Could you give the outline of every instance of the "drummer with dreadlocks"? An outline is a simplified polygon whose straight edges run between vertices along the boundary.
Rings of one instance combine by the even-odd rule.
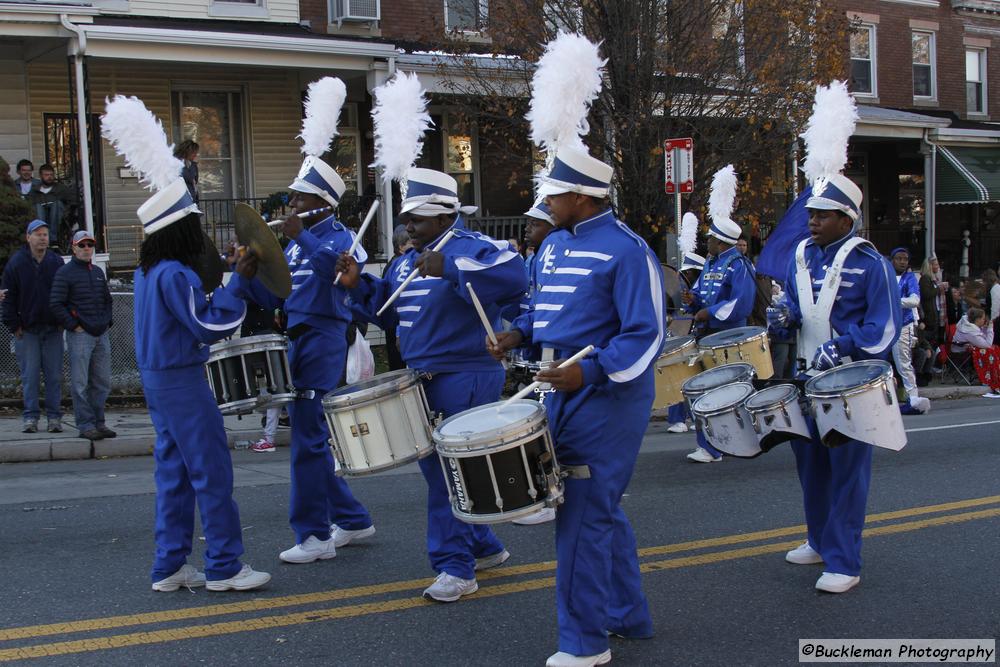
[[[244,318],[247,305],[228,288],[216,288],[207,299],[201,280],[192,268],[206,251],[198,210],[181,176],[183,164],[172,155],[160,123],[138,98],[119,96],[108,102],[102,121],[102,134],[156,192],[137,211],[146,236],[140,248],[140,265],[135,274],[135,336],[136,356],[149,412],[157,435],[154,447],[156,496],[155,542],[156,553],[151,574],[152,590],[164,592],[203,586],[212,591],[256,589],[270,581],[270,575],[239,562],[243,553],[242,534],[238,509],[233,499],[233,472],[224,424],[204,371],[211,344],[235,333]],[[186,562],[191,552],[196,501],[206,542],[204,574]],[[251,262],[241,260],[235,270],[251,278],[255,270]]]
[[[733,165],[728,165],[714,174],[709,201],[709,215],[712,220],[708,233],[708,257],[698,279],[691,290],[682,295],[686,310],[694,315],[698,338],[722,331],[746,326],[746,321],[752,310],[756,295],[756,275],[753,265],[740,251],[736,245],[742,232],[740,226],[730,219],[737,190],[737,178]],[[708,463],[721,461],[723,455],[709,444],[699,428],[696,433],[698,447],[686,457],[693,462]]]
[[[801,241],[789,266],[785,284],[787,300],[767,310],[770,329],[798,329],[798,362],[809,376],[853,360],[888,360],[901,328],[900,294],[892,268],[871,243],[856,235],[861,217],[862,192],[841,170],[846,163],[848,139],[854,131],[857,115],[855,104],[844,82],[834,81],[830,86],[817,88],[813,113],[805,133],[807,156],[803,168],[813,190],[807,202],[809,237]],[[872,445],[855,440],[828,449],[814,432],[811,440],[792,440],[802,490],[808,533],[808,541],[786,554],[786,561],[795,564],[824,564],[823,572],[814,587],[833,594],[848,591],[860,582],[862,534],[871,473]]]

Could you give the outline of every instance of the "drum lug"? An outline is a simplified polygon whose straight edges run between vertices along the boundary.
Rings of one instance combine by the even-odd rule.
[[[791,427],[792,423],[786,406],[782,404],[781,409],[781,413],[784,418],[785,422],[787,426]]]
[[[849,404],[846,396],[842,396],[843,407],[846,418],[849,420],[851,419],[851,412]]]
[[[893,401],[893,396],[890,390],[888,383],[883,383],[883,391],[884,395],[887,405],[892,405]]]
[[[762,429],[760,425],[759,421],[755,413],[749,413],[752,426],[756,434],[759,435],[762,433]]]
[[[696,421],[702,424],[702,429],[706,434],[708,436],[712,436],[714,435],[708,420],[704,419],[700,417],[696,417]]]
[[[734,414],[737,422],[741,430],[744,428],[744,421],[742,417],[741,413],[739,409],[737,409]]]

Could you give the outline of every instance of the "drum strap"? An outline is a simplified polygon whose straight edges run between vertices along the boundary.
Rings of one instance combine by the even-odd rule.
[[[564,466],[561,467],[565,477],[573,479],[591,479],[590,469],[588,465]]]

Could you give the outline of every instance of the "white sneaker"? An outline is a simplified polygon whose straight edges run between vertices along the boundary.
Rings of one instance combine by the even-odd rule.
[[[546,667],[590,667],[607,664],[611,662],[611,651],[609,649],[600,654],[589,656],[577,656],[564,652],[558,652],[549,657],[546,662]]]
[[[715,457],[702,447],[698,447],[692,452],[687,455],[688,459],[695,462],[704,463],[718,462],[722,460],[722,456]]]
[[[914,409],[920,411],[923,415],[929,412],[931,408],[931,404],[929,399],[925,397],[913,396],[909,400],[910,406]]]
[[[822,563],[823,559],[821,555],[806,542],[798,547],[786,553],[785,560],[790,563],[807,565],[812,564]]]
[[[284,562],[300,564],[312,562],[316,560],[333,559],[336,555],[336,547],[333,539],[320,540],[314,536],[309,536],[306,541],[280,553],[279,558]]]
[[[686,423],[682,422],[678,422],[670,425],[667,429],[668,432],[675,433],[686,433],[689,429]]]
[[[335,547],[339,548],[347,545],[354,541],[365,539],[375,534],[376,530],[374,525],[358,530],[349,530],[340,528],[337,524],[331,524],[331,536]]]
[[[505,548],[498,553],[480,558],[474,559],[476,560],[474,569],[477,571],[489,569],[500,565],[507,561],[510,557],[510,554]]]
[[[474,593],[478,590],[478,582],[474,579],[467,580],[442,572],[438,576],[433,584],[424,591],[423,598],[434,600],[441,602],[453,602],[459,600],[462,596]]]
[[[512,523],[519,525],[535,525],[553,521],[556,517],[556,512],[555,508],[543,508],[543,509],[522,518],[512,521]]]
[[[189,564],[185,564],[177,571],[171,575],[163,579],[152,584],[152,590],[160,592],[172,592],[177,590],[181,587],[192,588],[204,586],[206,583],[205,575]]]
[[[815,587],[819,590],[831,593],[844,593],[860,583],[860,577],[828,572],[824,572],[817,581]]]
[[[992,391],[983,395],[982,396],[982,397],[990,399],[1000,399],[1000,393]]]
[[[207,581],[206,586],[207,590],[212,591],[226,591],[230,590],[243,591],[255,589],[267,584],[271,578],[270,573],[254,571],[249,565],[244,564],[240,572],[228,579]]]

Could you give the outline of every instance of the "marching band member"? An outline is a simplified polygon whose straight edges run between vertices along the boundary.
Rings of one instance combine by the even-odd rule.
[[[920,290],[916,274],[909,270],[910,254],[908,248],[900,247],[892,250],[889,255],[895,274],[901,297],[902,326],[898,340],[892,349],[892,359],[909,398],[908,404],[901,405],[901,411],[905,414],[923,414],[930,410],[930,400],[919,396],[912,359],[913,348],[916,344],[917,311],[920,305]]]
[[[336,208],[347,186],[335,170],[320,159],[333,138],[329,131],[314,139],[307,126],[317,113],[337,115],[344,98],[343,83],[330,76],[310,84],[303,130],[305,159],[295,180],[289,187],[293,194],[289,202],[295,213],[285,218],[279,230],[292,240],[284,251],[292,276],[292,294],[282,302],[257,280],[249,281],[239,275],[234,276],[237,290],[268,310],[281,307],[287,313],[289,345],[288,356],[293,385],[300,394],[288,407],[291,426],[291,490],[289,519],[296,538],[296,545],[280,553],[280,559],[290,563],[308,563],[335,557],[337,548],[376,533],[368,511],[353,495],[344,479],[336,475],[322,403],[324,394],[335,389],[344,374],[347,350],[346,333],[352,317],[345,288],[333,284],[338,256],[350,248],[355,236],[329,211]],[[360,244],[354,256],[361,263],[368,258]],[[300,219],[298,213],[319,210],[311,215]]]
[[[232,335],[244,320],[247,305],[228,288],[217,288],[208,299],[193,267],[205,250],[198,209],[181,176],[182,163],[172,156],[161,125],[137,98],[118,96],[107,104],[101,132],[157,192],[137,210],[146,237],[140,248],[140,264],[135,273],[134,331],[137,361],[149,412],[157,435],[154,447],[156,496],[155,558],[151,574],[152,590],[164,592],[203,586],[212,591],[257,589],[270,581],[270,575],[240,563],[244,551],[238,507],[233,499],[233,471],[223,419],[204,373],[210,344]],[[204,574],[185,562],[191,553],[196,501],[206,542]],[[236,270],[252,277],[255,268],[248,262],[239,263]]]
[[[678,240],[681,262],[680,272],[688,285],[694,285],[703,270],[705,263],[705,258],[695,252],[697,243],[698,219],[693,213],[689,212],[684,214]],[[689,431],[688,423],[691,419],[690,409],[685,401],[669,406],[667,414],[668,432],[675,433],[684,433]],[[681,308],[682,304],[673,304],[675,313],[683,312]]]
[[[642,589],[634,533],[619,504],[633,472],[655,393],[652,367],[664,343],[665,301],[660,264],[646,243],[613,215],[607,200],[613,168],[576,148],[559,148],[551,171],[542,180],[540,194],[545,194],[556,228],[547,238],[538,262],[536,293],[530,311],[516,320],[511,331],[497,335],[498,345],[487,345],[496,359],[509,349],[527,343],[541,346],[545,358],[568,358],[586,344],[594,344],[595,353],[573,366],[543,370],[537,377],[559,390],[547,398],[545,404],[559,462],[575,471],[565,482],[564,501],[556,516],[559,649],[546,663],[549,667],[601,665],[611,660],[607,633],[633,638],[653,636],[652,622]]]
[[[499,323],[500,305],[518,301],[527,288],[524,263],[509,244],[455,226],[459,213],[476,210],[459,204],[456,180],[449,175],[429,169],[410,168],[399,218],[406,226],[414,247],[400,258],[397,271],[380,279],[368,273],[361,275],[356,259],[343,254],[337,266],[355,304],[356,314],[382,327],[383,321],[375,314],[414,268],[421,273],[393,306],[398,316],[398,337],[401,354],[408,367],[430,375],[423,383],[431,410],[448,416],[500,399],[505,379],[504,369],[482,348],[482,325],[465,285],[470,282],[496,328]],[[510,555],[489,526],[466,524],[453,516],[440,458],[437,454],[419,459],[419,465],[428,486],[427,546],[431,565],[438,575],[434,583],[423,592],[426,598],[450,603],[479,589],[474,571],[501,565]],[[429,249],[450,230],[455,235],[438,253]]]
[[[700,330],[699,337],[725,330],[746,326],[746,321],[752,310],[756,295],[756,276],[753,266],[736,245],[742,231],[739,225],[730,219],[736,195],[737,180],[733,166],[729,165],[714,174],[709,203],[709,214],[712,219],[708,234],[708,258],[697,281],[691,290],[682,295],[687,311],[693,313],[696,325]],[[699,428],[696,434],[699,447],[687,455],[688,460],[701,463],[719,462],[723,455],[712,447]]]
[[[856,236],[863,194],[856,185],[841,173],[830,173],[846,164],[847,142],[857,119],[854,103],[844,83],[838,82],[818,89],[812,118],[806,131],[807,157],[803,168],[812,185],[812,195],[807,201],[809,238],[799,243],[785,282],[786,304],[768,310],[770,328],[798,328],[798,358],[812,362],[809,375],[832,368],[847,360],[888,359],[901,327],[900,294],[889,264],[870,243]],[[824,571],[815,584],[817,589],[832,593],[846,592],[860,582],[861,542],[871,472],[872,446],[856,440],[831,449],[823,446],[815,432],[810,440],[792,440],[803,496],[809,540],[786,554],[786,561],[796,564],[824,563]]]

